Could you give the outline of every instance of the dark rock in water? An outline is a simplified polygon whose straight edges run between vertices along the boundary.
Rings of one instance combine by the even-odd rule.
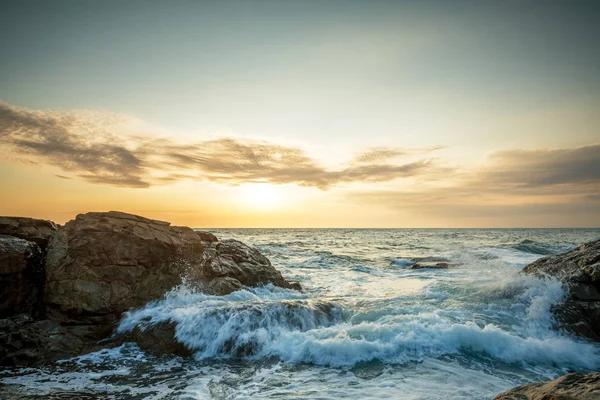
[[[457,266],[459,264],[444,262],[418,262],[414,264],[408,269],[418,270],[416,269],[447,269],[451,267]]]
[[[523,268],[522,273],[533,275],[540,277],[549,276],[557,279],[564,283],[568,290],[568,297],[563,304],[554,308],[556,318],[566,330],[596,341],[600,341],[600,239],[580,246],[573,250],[565,253],[540,259]]]
[[[25,218],[0,218],[0,228],[36,242],[10,236],[0,236],[0,319],[0,341],[0,365],[32,365],[74,356],[119,344],[124,338],[110,337],[123,312],[160,298],[171,289],[184,281],[204,292],[221,295],[228,294],[245,286],[269,284],[301,290],[299,283],[286,281],[282,276],[259,251],[235,240],[219,241],[214,235],[130,214],[112,211],[105,213],[89,213],[80,215],[57,230],[52,222]],[[177,354],[190,354],[173,338],[174,326],[162,324],[148,329],[137,329],[128,337],[154,352],[173,352]],[[36,243],[47,246],[46,256]]]
[[[600,399],[600,373],[573,373],[563,376],[555,380],[547,382],[533,383],[519,386],[496,396],[494,400],[596,400]]]
[[[173,354],[186,357],[190,356],[194,353],[176,340],[175,333],[176,323],[172,322],[163,322],[161,323],[153,324],[142,327],[137,327],[131,332],[127,333],[124,337],[124,341],[134,341],[142,349],[157,355]]]
[[[0,320],[0,365],[17,366],[37,365],[71,357],[97,350],[107,346],[98,344],[100,339],[110,334],[112,327],[99,327],[95,325],[63,325],[55,321],[47,320],[34,321],[27,313],[9,318]]]
[[[40,303],[42,294],[43,280],[42,252],[36,243],[12,236],[0,235],[0,318],[5,318],[17,314],[27,312],[39,318],[42,313]]]
[[[14,217],[0,216],[0,234],[12,236],[34,242],[44,250],[50,238],[59,227],[52,221],[23,217]]]
[[[299,283],[291,283],[285,280],[279,271],[274,268],[268,259],[257,250],[248,246],[241,242],[233,239],[230,239],[214,243],[214,246],[205,248],[204,257],[204,272],[207,277],[214,278],[218,278],[227,277],[238,281],[240,285],[251,286],[257,286],[271,283],[277,286],[299,290],[301,289]],[[228,294],[220,290],[216,290],[215,294]],[[229,279],[227,282],[232,285],[238,285]],[[221,283],[217,286],[222,287],[224,283]]]

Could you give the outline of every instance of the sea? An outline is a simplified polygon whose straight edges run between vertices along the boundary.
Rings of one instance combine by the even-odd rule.
[[[137,325],[166,321],[177,322],[176,338],[194,351],[194,358],[148,355],[131,343],[38,368],[0,369],[0,390],[22,399],[411,399],[491,399],[500,392],[528,382],[553,379],[572,371],[596,371],[600,369],[600,346],[555,328],[551,309],[565,300],[565,289],[557,280],[520,275],[522,267],[542,257],[567,251],[583,243],[600,238],[600,229],[211,229],[220,239],[235,238],[259,249],[287,279],[298,280],[304,288],[303,293],[271,286],[249,288],[221,297],[201,294],[183,285],[172,290],[159,300],[125,314],[118,329],[127,330]],[[411,264],[418,262],[451,262],[449,269],[409,269]]]

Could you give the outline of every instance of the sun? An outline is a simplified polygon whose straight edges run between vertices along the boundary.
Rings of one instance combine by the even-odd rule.
[[[250,183],[248,184],[244,184],[239,186],[240,201],[246,205],[255,209],[260,209],[265,210],[279,207],[283,201],[282,190],[276,185],[265,183]]]

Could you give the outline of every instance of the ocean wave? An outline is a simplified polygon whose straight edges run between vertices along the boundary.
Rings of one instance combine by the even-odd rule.
[[[551,331],[551,306],[562,299],[562,287],[532,282],[517,294],[527,307],[525,316],[530,320],[529,330],[511,332],[493,324],[477,324],[471,321],[461,322],[447,318],[443,313],[433,312],[410,313],[397,315],[381,314],[379,318],[346,318],[341,306],[333,302],[309,298],[284,289],[265,286],[252,292],[245,290],[221,297],[203,295],[181,288],[171,293],[162,301],[150,303],[144,308],[127,313],[119,327],[119,331],[128,331],[135,327],[170,321],[177,322],[175,338],[194,351],[197,360],[237,358],[256,360],[275,357],[287,363],[305,363],[333,367],[351,367],[359,363],[375,360],[395,364],[421,361],[425,358],[465,353],[504,362],[524,365],[560,365],[566,368],[591,369],[600,367],[600,349],[596,345],[577,341],[570,337]]]
[[[560,251],[560,250],[547,244],[537,242],[533,240],[526,239],[516,244],[509,247],[527,253],[535,254],[540,255],[550,255],[555,254]]]

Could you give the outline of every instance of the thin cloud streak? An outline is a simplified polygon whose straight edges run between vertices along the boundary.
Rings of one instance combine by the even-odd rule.
[[[389,161],[415,151],[387,148],[375,148],[358,155],[346,166],[336,170],[325,168],[299,148],[262,141],[223,138],[184,145],[168,138],[158,139],[149,134],[123,132],[116,128],[124,117],[71,113],[59,111],[33,111],[0,103],[0,146],[22,152],[31,159],[59,167],[89,182],[108,185],[141,188],[188,179],[209,181],[233,185],[252,182],[265,182],[277,184],[293,184],[309,187],[316,187],[324,190],[336,185],[363,182],[382,182],[411,177],[434,178],[448,170],[438,166],[435,159],[429,158],[400,163]]]

